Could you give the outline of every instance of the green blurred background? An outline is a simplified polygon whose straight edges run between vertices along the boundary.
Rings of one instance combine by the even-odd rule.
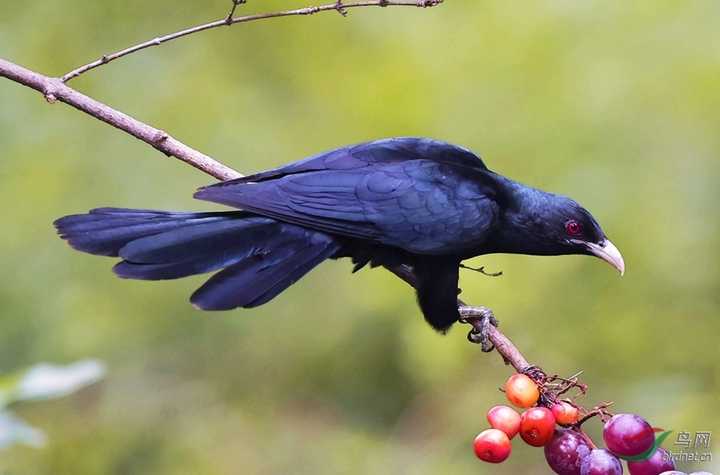
[[[546,258],[498,255],[472,261],[505,274],[497,280],[466,271],[461,278],[466,300],[494,308],[505,331],[532,361],[566,376],[582,369],[591,391],[586,404],[613,399],[618,410],[639,412],[658,426],[689,432],[713,430],[716,460],[720,430],[720,318],[720,191],[720,3],[715,0],[616,2],[553,0],[521,3],[448,0],[440,8],[357,9],[344,19],[335,13],[252,23],[208,32],[131,56],[73,81],[73,87],[174,134],[179,139],[246,173],[272,167],[336,146],[387,136],[422,135],[462,144],[480,153],[492,169],[535,186],[572,196],[591,210],[623,253],[629,270],[623,279],[599,260],[578,257]],[[42,361],[67,362],[88,356],[105,360],[109,372],[105,383],[63,400],[18,407],[20,415],[48,432],[49,445],[43,449],[16,447],[0,453],[0,474],[407,474],[549,474],[542,452],[515,441],[513,456],[502,466],[489,466],[474,459],[470,441],[485,425],[485,409],[504,400],[498,388],[510,373],[495,354],[486,355],[465,340],[465,327],[438,336],[422,321],[409,288],[381,269],[351,275],[349,262],[328,262],[262,309],[209,314],[194,310],[186,300],[204,278],[158,283],[123,281],[111,275],[111,260],[77,254],[56,237],[50,223],[57,217],[103,205],[188,210],[216,208],[191,199],[193,190],[214,180],[65,105],[48,105],[38,93],[0,79],[0,200],[3,204],[0,238],[0,373]],[[36,2],[4,0],[0,17],[0,56],[54,76],[107,52],[225,14],[230,1],[52,0]],[[250,0],[243,13],[303,6],[303,1]],[[719,470],[718,461],[694,469]]]

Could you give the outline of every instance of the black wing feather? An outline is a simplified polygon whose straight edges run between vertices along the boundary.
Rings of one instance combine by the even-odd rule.
[[[481,158],[465,148],[434,139],[411,137],[400,137],[379,140],[342,147],[331,151],[321,153],[299,161],[274,169],[241,178],[233,181],[238,182],[256,182],[268,180],[292,174],[326,170],[349,170],[365,168],[374,164],[407,161],[412,160],[429,159],[437,162],[457,165],[484,170],[488,170]]]
[[[437,254],[450,253],[472,247],[485,238],[498,213],[490,174],[479,159],[463,149],[426,139],[392,139],[341,149],[272,171],[203,188],[196,193],[197,198],[224,204],[332,234],[368,240],[422,254]]]

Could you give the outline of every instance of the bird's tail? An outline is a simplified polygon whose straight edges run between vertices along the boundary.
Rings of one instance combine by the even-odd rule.
[[[325,234],[242,211],[194,213],[108,208],[99,208],[84,214],[67,216],[59,219],[54,223],[61,237],[77,250],[98,255],[119,257],[124,259],[113,268],[116,274],[123,278],[154,280],[173,279],[222,269],[193,294],[190,301],[197,307],[207,310],[226,310],[238,307],[250,308],[264,304],[283,291],[324,260],[334,255],[341,247],[334,238]]]

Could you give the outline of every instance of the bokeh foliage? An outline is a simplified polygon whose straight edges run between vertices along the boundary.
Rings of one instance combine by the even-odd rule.
[[[629,270],[623,279],[599,261],[581,257],[547,258],[492,256],[474,261],[506,274],[497,280],[466,272],[461,276],[465,299],[494,308],[505,330],[532,360],[565,375],[583,368],[593,401],[615,400],[618,408],[643,414],[658,426],[687,431],[714,430],[714,447],[720,434],[720,361],[717,340],[720,330],[720,191],[720,4],[716,0],[633,2],[568,1],[506,2],[448,0],[440,9],[354,9],[347,19],[334,14],[266,21],[213,31],[134,55],[74,81],[74,87],[159,127],[243,172],[261,170],[336,146],[385,136],[422,134],[462,144],[481,153],[491,168],[530,184],[572,196],[589,208],[624,254]],[[474,460],[469,441],[485,425],[484,410],[504,399],[497,389],[509,372],[495,355],[487,356],[465,341],[463,328],[439,337],[422,322],[409,288],[380,269],[349,275],[349,263],[327,263],[269,305],[256,310],[211,314],[195,311],[186,300],[201,278],[165,283],[126,282],[111,276],[109,260],[77,254],[53,235],[52,219],[100,205],[178,209],[212,209],[191,199],[192,190],[213,180],[108,127],[62,105],[48,106],[37,93],[0,80],[0,197],[2,201],[0,373],[44,360],[64,362],[91,356],[108,362],[107,382],[64,401],[20,407],[20,415],[48,431],[46,449],[16,448],[0,454],[0,474],[187,474],[548,473],[541,452],[516,442],[511,460],[497,468]],[[35,2],[5,0],[0,17],[0,55],[49,74],[60,74],[107,51],[224,14],[230,2],[51,0]],[[305,5],[301,1],[252,0],[243,10],[260,11]]]

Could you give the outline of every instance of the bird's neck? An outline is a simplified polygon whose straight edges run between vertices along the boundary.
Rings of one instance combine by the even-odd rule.
[[[487,244],[491,253],[513,253],[543,255],[553,255],[558,253],[555,247],[544,238],[547,224],[545,218],[554,208],[554,195],[502,177],[504,191],[500,197],[503,201],[502,212],[499,217],[495,232]]]

